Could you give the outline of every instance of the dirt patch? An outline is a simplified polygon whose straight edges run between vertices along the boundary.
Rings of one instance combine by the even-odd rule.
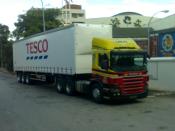
[[[12,75],[13,75],[17,74],[15,72],[11,72],[9,71],[4,68],[0,68],[0,72]]]
[[[175,97],[175,92],[173,91],[168,91],[154,90],[150,90],[149,93],[149,97],[155,97],[160,96],[164,96],[169,97],[167,96],[171,97]]]

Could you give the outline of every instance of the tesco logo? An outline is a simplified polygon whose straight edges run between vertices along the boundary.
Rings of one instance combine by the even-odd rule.
[[[40,53],[44,53],[48,51],[48,43],[47,39],[43,39],[45,40],[41,40],[32,42],[26,43],[27,50],[27,54],[33,54]]]

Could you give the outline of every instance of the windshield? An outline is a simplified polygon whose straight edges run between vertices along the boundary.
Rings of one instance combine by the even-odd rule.
[[[110,66],[112,70],[117,71],[137,71],[146,70],[146,61],[145,54],[143,53],[126,53],[128,54],[120,53],[121,54],[117,53],[111,53],[111,66]]]

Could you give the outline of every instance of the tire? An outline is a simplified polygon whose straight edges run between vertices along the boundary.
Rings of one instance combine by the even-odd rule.
[[[26,84],[31,84],[30,76],[28,75],[26,75],[25,80]]]
[[[25,84],[23,83],[25,83],[25,76],[23,75],[21,75],[21,83]]]
[[[22,80],[21,76],[22,75],[18,73],[17,76],[17,82],[20,83],[21,83],[21,78]]]
[[[63,79],[57,79],[56,86],[57,92],[59,93],[63,93],[65,90],[65,86],[64,87],[65,83],[64,85],[64,81],[61,80]]]
[[[91,91],[91,95],[93,99],[96,103],[102,103],[103,101],[103,97],[102,88],[100,84],[93,84],[92,87]]]
[[[72,80],[68,80],[66,85],[65,90],[67,95],[72,96],[75,94],[75,82]]]

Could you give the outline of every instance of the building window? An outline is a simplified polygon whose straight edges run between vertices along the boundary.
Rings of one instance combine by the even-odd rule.
[[[84,17],[84,14],[82,14],[72,13],[72,18],[75,18]]]
[[[77,14],[73,13],[72,16],[73,18],[77,18],[79,16]]]
[[[79,14],[79,17],[84,17],[84,14]]]

